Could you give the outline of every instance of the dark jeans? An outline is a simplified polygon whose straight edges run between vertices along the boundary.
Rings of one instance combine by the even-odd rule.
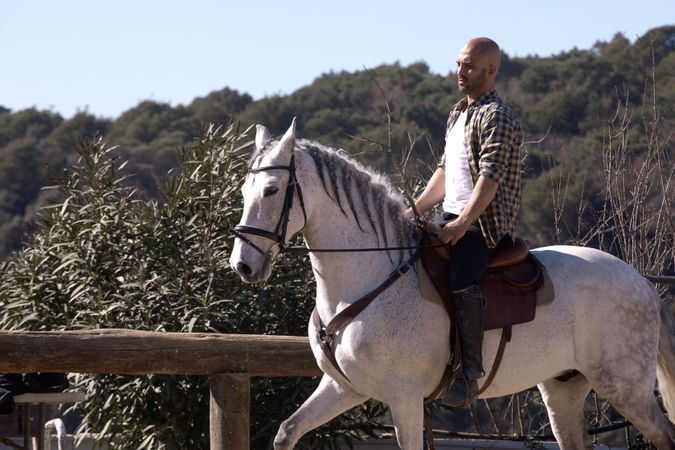
[[[449,272],[450,289],[454,292],[473,286],[477,286],[494,252],[494,249],[489,248],[477,222],[470,226],[466,233],[455,245],[451,247],[451,258]],[[450,213],[443,213],[442,219],[437,223],[441,226],[457,218],[457,215]]]

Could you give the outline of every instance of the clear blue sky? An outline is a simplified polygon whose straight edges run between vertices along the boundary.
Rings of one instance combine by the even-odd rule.
[[[598,40],[608,41],[619,31],[632,41],[654,27],[675,23],[675,0],[577,0],[555,1],[538,0],[484,1],[466,1],[436,0],[340,1],[302,0],[295,1],[207,0],[0,0],[0,104],[14,111],[33,106],[55,111],[66,117],[85,109],[98,116],[113,117],[147,99],[185,105],[197,97],[227,87],[251,94],[255,98],[293,92],[327,71],[354,70],[398,61],[404,65],[425,60],[434,73],[447,74],[454,69],[454,61],[461,44],[472,36],[487,35],[495,39],[510,56],[540,55],[546,56],[574,48],[588,49]]]

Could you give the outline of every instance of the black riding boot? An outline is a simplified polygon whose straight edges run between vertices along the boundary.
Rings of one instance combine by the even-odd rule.
[[[453,297],[461,351],[461,357],[464,379],[456,379],[442,400],[443,404],[453,407],[461,407],[466,406],[476,397],[478,390],[477,379],[485,375],[482,365],[483,313],[485,300],[479,290],[478,286],[471,286],[462,290],[453,292]]]

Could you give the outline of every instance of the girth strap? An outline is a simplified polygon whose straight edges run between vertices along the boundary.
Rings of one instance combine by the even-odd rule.
[[[342,330],[367,307],[370,303],[395,282],[405,274],[406,274],[421,255],[421,251],[417,250],[407,261],[403,263],[395,270],[390,273],[386,280],[377,287],[339,312],[326,326],[324,326],[315,307],[312,313],[312,320],[317,330],[318,339],[323,352],[331,363],[344,378],[350,381],[340,367],[336,359],[333,346],[333,342],[336,334]]]

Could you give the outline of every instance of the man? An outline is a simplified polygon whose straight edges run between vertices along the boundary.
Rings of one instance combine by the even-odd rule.
[[[452,406],[463,406],[476,397],[478,389],[477,379],[484,376],[482,364],[483,313],[484,301],[478,287],[479,281],[496,247],[502,240],[515,238],[515,225],[520,202],[520,161],[519,150],[522,143],[521,127],[518,117],[493,89],[500,62],[500,49],[493,40],[482,37],[472,39],[464,44],[457,59],[457,73],[459,89],[466,96],[452,108],[447,122],[445,151],[440,164],[415,204],[418,213],[423,214],[443,200],[443,220],[439,237],[443,242],[452,246],[452,259],[449,276],[458,325],[463,370],[467,383],[455,382],[443,399],[443,403]]]

